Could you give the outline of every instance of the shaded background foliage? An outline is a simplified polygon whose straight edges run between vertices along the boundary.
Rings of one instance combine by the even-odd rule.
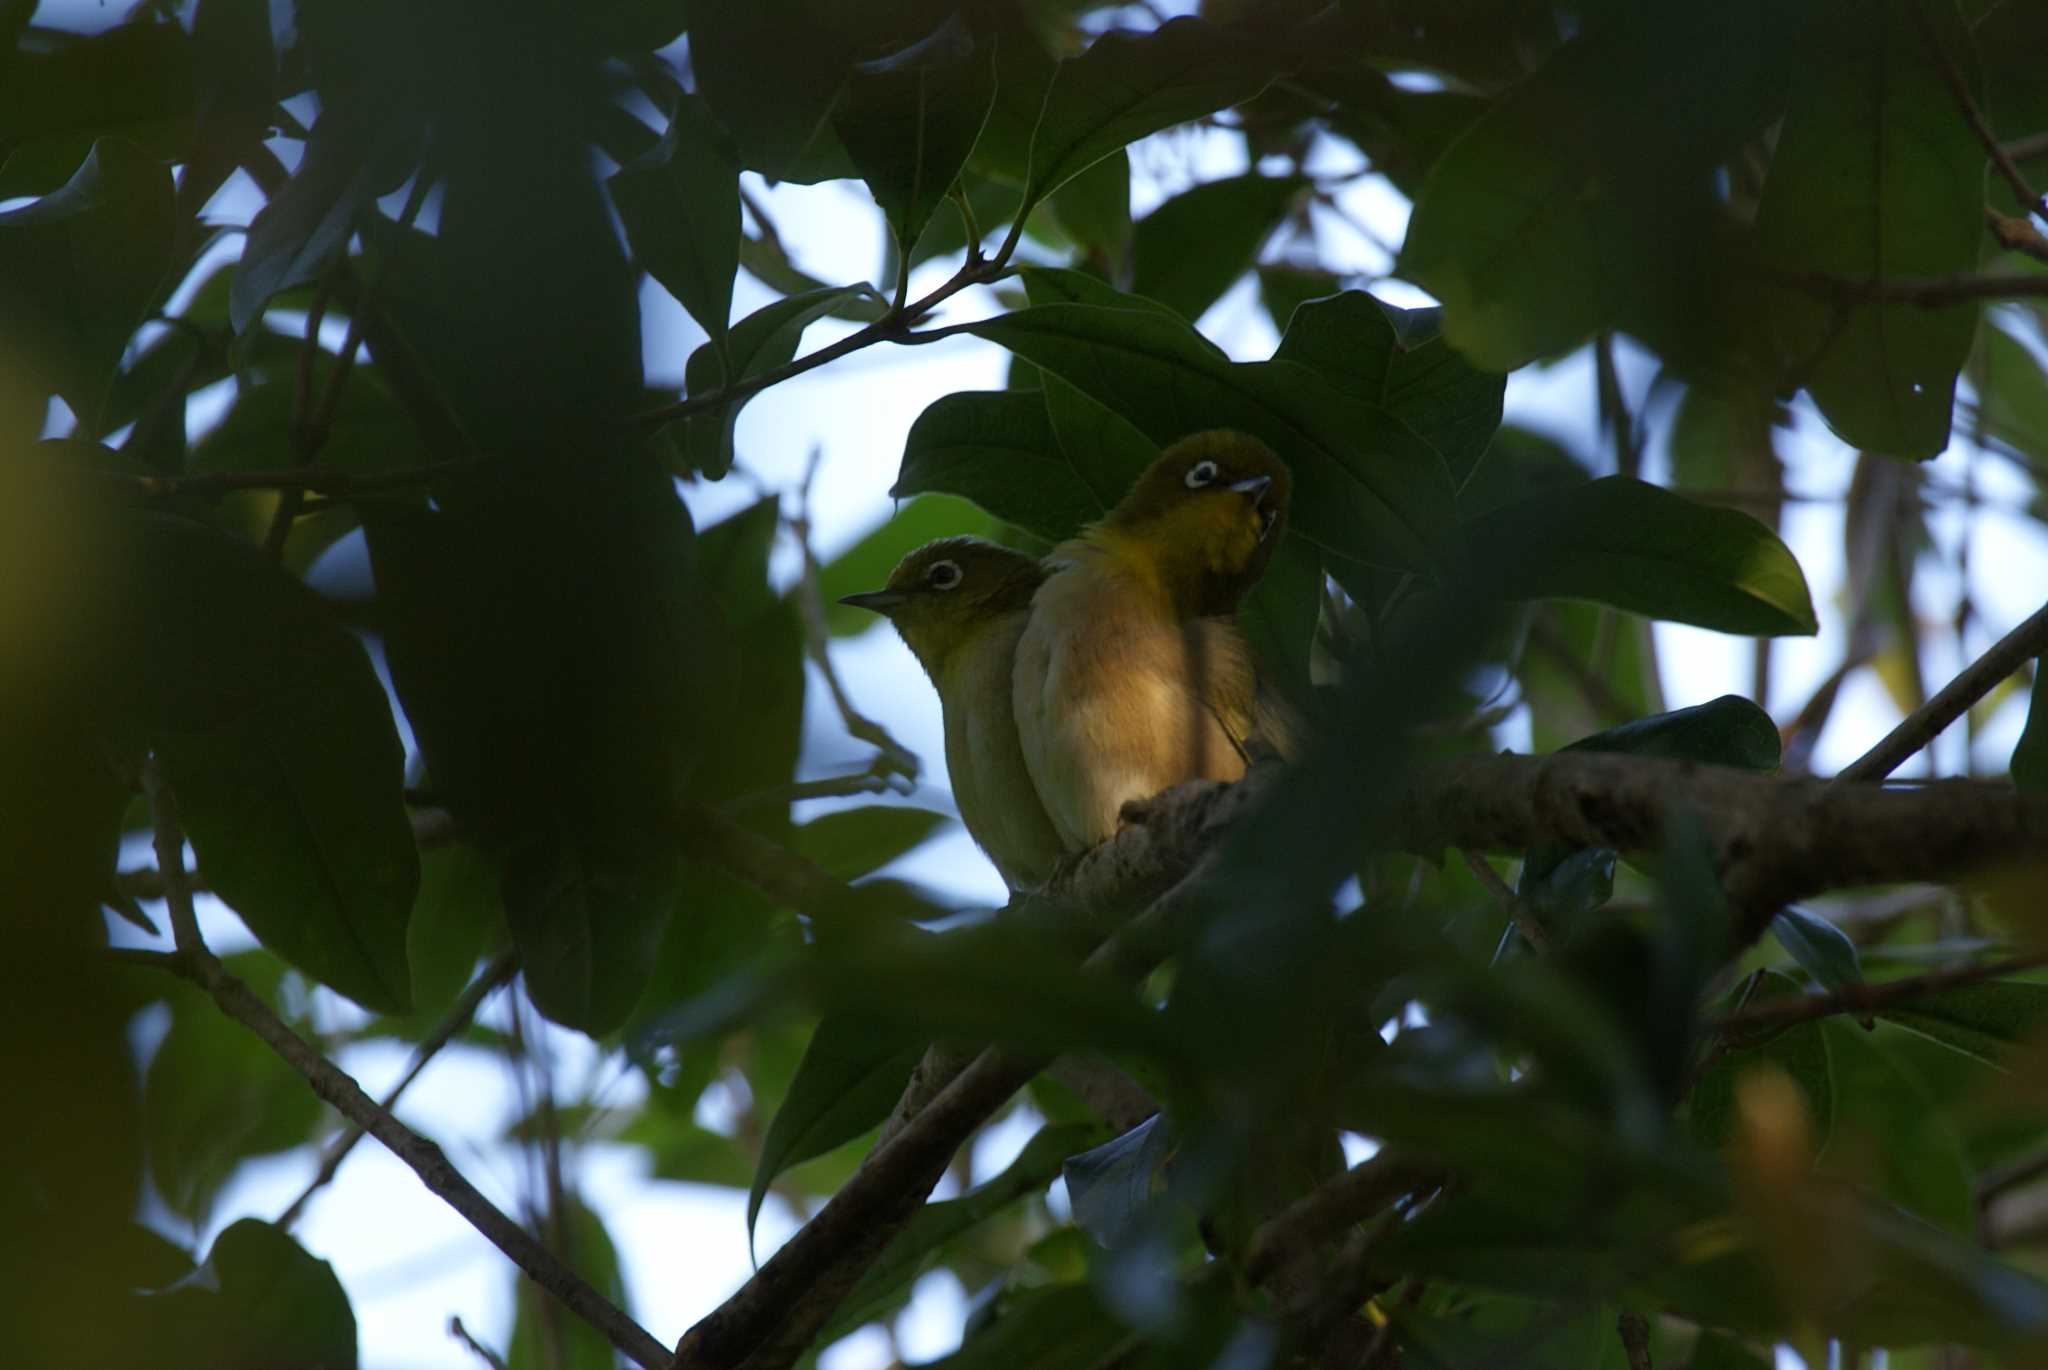
[[[1385,822],[1405,765],[1506,740],[1804,772],[1844,679],[1873,664],[1903,712],[1925,700],[1932,637],[1975,640],[1967,592],[1951,627],[1920,617],[1935,489],[1913,466],[1959,443],[2033,490],[2048,447],[2041,238],[1963,111],[1980,110],[2034,186],[2048,180],[2048,20],[2017,0],[1620,5],[1602,0],[1210,4],[1193,16],[1090,3],[255,3],[148,4],[89,34],[20,0],[0,5],[0,709],[1,858],[19,914],[4,1032],[20,1119],[5,1145],[8,1320],[32,1358],[342,1366],[357,1360],[348,1292],[279,1222],[240,1220],[193,1249],[238,1169],[332,1131],[296,1075],[192,988],[97,952],[164,941],[150,882],[114,878],[147,758],[177,801],[203,877],[258,941],[229,964],[295,1027],[329,1044],[421,1041],[507,948],[520,956],[517,1008],[457,1029],[528,1091],[510,1140],[538,1160],[525,1218],[591,1284],[623,1300],[619,1255],[576,1183],[577,1144],[600,1138],[644,1150],[654,1174],[813,1204],[845,1180],[933,1037],[1110,1055],[1168,1105],[1123,1136],[1047,1079],[1027,1099],[1042,1128],[1002,1174],[922,1210],[822,1331],[820,1345],[895,1314],[938,1266],[980,1291],[956,1365],[1284,1364],[1319,1347],[1286,1291],[1241,1278],[1262,1223],[1374,1143],[1460,1177],[1378,1234],[1356,1295],[1411,1365],[1625,1365],[1618,1313],[1652,1313],[1658,1364],[1757,1366],[1774,1340],[1935,1366],[1948,1343],[2029,1365],[2048,1336],[2025,1179],[2043,1141],[2037,1036],[2048,990],[2025,974],[1930,993],[1873,1016],[1730,1035],[1701,1015],[1898,975],[2038,937],[2039,873],[1977,890],[1876,890],[1781,914],[1757,947],[1737,939],[1696,837],[1675,829],[1655,854],[1537,846],[1504,892],[1465,864],[1393,853]],[[1296,471],[1292,529],[1243,618],[1270,676],[1325,722],[1319,743],[1193,889],[1175,964],[1137,997],[1076,975],[1066,947],[880,871],[934,836],[942,814],[867,800],[820,813],[796,800],[906,787],[917,761],[846,709],[872,766],[802,787],[806,662],[867,625],[829,600],[877,584],[903,549],[964,530],[1040,551],[1107,509],[1160,445],[1211,425],[1264,436]],[[806,515],[771,496],[698,527],[705,486],[747,474],[735,422],[831,319],[836,350],[967,336],[1008,349],[1008,388],[943,396],[904,435],[894,518],[793,580],[770,568]],[[1802,479],[1789,405],[1858,452],[1846,507],[1843,671],[1781,722],[1739,697],[1666,713],[1651,618],[1755,639],[1753,696],[1772,701],[1772,637],[1815,633],[1821,618],[1781,531]],[[748,193],[762,181],[864,183],[895,249],[871,283],[808,278]],[[1326,155],[1340,148],[1415,203],[1395,271],[1442,306],[1402,309],[1328,269],[1316,233],[1339,203]],[[1501,422],[1504,372],[1593,352],[1595,453]],[[1190,123],[1241,144],[1246,166],[1133,215],[1131,146]],[[702,822],[710,809],[852,889],[818,909],[748,883]],[[509,1365],[608,1365],[607,1344],[522,1280]],[[702,332],[675,393],[643,368],[642,276],[678,300]],[[642,1084],[632,1104],[555,1079],[546,1021],[587,1034]],[[1249,272],[1280,340],[1268,358],[1228,354],[1195,326]],[[2048,781],[2043,705],[2010,756],[2016,783]],[[1655,365],[1654,403],[1630,407],[1615,340]],[[739,1089],[744,1126],[707,1126],[706,1097]],[[777,298],[732,319],[739,271]]]

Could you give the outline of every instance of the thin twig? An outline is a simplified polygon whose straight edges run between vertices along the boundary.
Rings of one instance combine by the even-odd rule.
[[[410,1067],[379,1101],[379,1107],[389,1112],[440,1051],[470,1024],[484,999],[512,978],[518,968],[517,954],[508,951],[489,964],[465,990],[438,1025],[416,1045]],[[319,1190],[332,1181],[340,1167],[364,1134],[362,1127],[350,1124],[331,1142],[313,1179],[273,1224],[282,1229],[290,1229]]]
[[[1999,141],[1976,104],[1961,73],[1945,48],[1920,3],[1916,0],[1909,8],[1940,74],[1969,125],[2020,202],[2031,214],[2048,209],[2041,195],[2030,186],[2007,150]]]
[[[1771,281],[1833,302],[1846,308],[1876,302],[1902,303],[1924,308],[1943,308],[1974,301],[2048,297],[2048,276],[1968,275],[1860,279],[1819,272],[1768,272],[1764,273]]]
[[[100,478],[129,488],[146,497],[215,496],[243,490],[293,490],[318,493],[341,499],[419,486],[443,476],[477,471],[493,464],[489,458],[469,458],[379,472],[352,472],[328,469],[295,469],[204,472],[167,476],[98,472]]]
[[[2014,628],[1893,729],[1880,742],[1838,774],[1837,781],[1880,781],[1922,748],[2006,678],[2023,667],[2029,659],[2048,653],[2048,604]]]
[[[505,1361],[496,1353],[479,1342],[468,1332],[459,1316],[451,1316],[448,1330],[451,1336],[494,1370],[508,1370]]]
[[[721,803],[719,807],[724,813],[735,814],[766,806],[781,807],[808,799],[846,797],[893,792],[890,775],[871,769],[856,774],[802,781],[744,794]]]
[[[2002,248],[2021,253],[2048,264],[2048,239],[2027,219],[2005,214],[1987,205],[1984,212],[1987,228]]]
[[[2025,161],[2048,154],[2048,131],[2043,131],[2002,144],[2005,153],[2014,163]]]
[[[183,858],[184,837],[173,793],[163,781],[157,760],[153,756],[145,763],[142,774],[144,789],[152,810],[153,839],[175,944],[181,952],[193,953],[204,950]]]
[[[2035,952],[1990,962],[1948,966],[1916,976],[1874,984],[1849,985],[1831,993],[1776,996],[1723,1016],[1713,1025],[1723,1036],[1739,1036],[1761,1029],[1774,1029],[1800,1022],[1845,1014],[1870,1015],[1937,992],[2032,970],[2048,964],[2048,952]]]
[[[1548,953],[1550,942],[1548,931],[1528,913],[1518,896],[1495,871],[1484,856],[1467,848],[1460,848],[1460,855],[1468,869],[1492,895],[1502,910],[1538,954]]]
[[[1242,1271],[1243,1278],[1257,1285],[1286,1261],[1311,1250],[1340,1233],[1375,1216],[1406,1194],[1441,1183],[1441,1175],[1401,1157],[1384,1151],[1315,1188],[1260,1225],[1251,1237]]]

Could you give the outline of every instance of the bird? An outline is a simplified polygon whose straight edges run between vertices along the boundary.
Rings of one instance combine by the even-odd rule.
[[[1111,511],[1053,550],[1016,650],[1013,695],[1017,731],[1032,782],[1061,839],[1063,860],[1102,843],[1157,794],[1184,781],[1241,779],[1260,741],[1285,751],[1279,712],[1260,696],[1252,651],[1231,615],[1262,574],[1284,527],[1292,480],[1287,467],[1263,441],[1228,429],[1185,436],[1162,451]]]
[[[1019,742],[1012,703],[1014,654],[1045,570],[1031,555],[975,537],[957,536],[932,541],[908,553],[889,576],[884,589],[845,596],[839,602],[887,617],[931,680],[941,702],[947,765],[962,823],[1013,892],[1037,890],[1050,877],[1062,853],[1061,841],[1033,786]]]

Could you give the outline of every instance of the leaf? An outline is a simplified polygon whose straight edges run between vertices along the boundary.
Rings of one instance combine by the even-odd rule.
[[[1300,303],[1287,321],[1275,358],[1301,362],[1388,410],[1439,451],[1460,489],[1469,481],[1500,424],[1505,377],[1476,370],[1439,333],[1441,309],[1399,309],[1359,290]]]
[[[1767,269],[1794,274],[1820,272],[1853,281],[1962,274],[1975,269],[1983,230],[1985,153],[1958,110],[1914,11],[1924,15],[1946,56],[1974,85],[1974,58],[1954,5],[1883,0],[1873,5],[1822,4],[1812,43],[1827,58],[1798,64],[1791,101],[1756,213],[1757,250]],[[1931,459],[1947,446],[1957,376],[1969,353],[1978,311],[1968,306],[1934,309],[1880,300],[1850,307],[1845,318],[1831,301],[1787,288],[1776,301],[1776,344],[1787,365],[1796,367],[1831,429],[1847,443],[1904,458]]]
[[[170,1025],[149,1063],[143,1090],[143,1130],[155,1189],[173,1210],[202,1226],[218,1193],[244,1160],[306,1145],[320,1124],[324,1108],[294,1069],[244,1027],[223,1014],[206,994],[179,985],[168,993]],[[284,965],[266,952],[251,951],[226,957],[226,966],[268,1001],[275,1002]]]
[[[317,280],[345,255],[359,213],[390,186],[387,165],[397,154],[408,152],[419,131],[402,125],[392,110],[362,101],[349,101],[323,111],[313,127],[300,162],[285,185],[256,213],[234,270],[228,317],[235,333],[245,333],[272,297],[295,286]]]
[[[1817,631],[1810,595],[1797,562],[1778,537],[1748,515],[1702,505],[1643,482],[1616,476],[1572,486],[1494,510],[1460,526],[1454,539],[1453,564],[1485,567],[1497,592],[1514,599],[1583,598],[1654,618],[1747,635],[1809,635]]]
[[[1773,1361],[1751,1349],[1735,1337],[1711,1330],[1703,1330],[1695,1344],[1688,1370],[1772,1370]]]
[[[1707,177],[1715,160],[1771,120],[1779,106],[1801,8],[1763,0],[1740,0],[1706,10],[1683,6],[1622,7],[1589,22],[1533,74],[1512,87],[1435,158],[1416,203],[1397,269],[1444,303],[1444,335],[1477,366],[1499,372],[1564,351],[1620,318],[1656,303],[1691,304],[1699,279],[1694,259],[1672,239],[1693,236],[1684,216],[1705,214]]]
[[[665,835],[638,833],[605,834],[587,830],[574,836],[533,836],[511,850],[504,861],[501,892],[507,925],[520,955],[527,990],[535,1006],[552,1021],[599,1038],[622,1026],[635,1008],[649,980],[658,944],[681,889],[682,861]]]
[[[0,146],[13,149],[1,158],[0,199],[51,193],[71,177],[98,138],[119,138],[138,144],[158,160],[184,160],[191,155],[195,121],[196,78],[193,40],[177,22],[122,22],[84,38],[42,30],[44,39],[59,37],[58,43],[42,51],[17,46],[13,27],[0,21]]]
[[[675,297],[714,341],[727,336],[734,282],[739,263],[741,220],[738,158],[701,96],[678,95],[675,110],[660,141],[640,158],[623,166],[608,179],[608,189],[637,262]]]
[[[1616,1309],[1607,1306],[1573,1316],[1570,1306],[1497,1295],[1482,1295],[1466,1302],[1455,1317],[1438,1317],[1397,1305],[1393,1310],[1404,1354],[1402,1363],[1423,1370],[1457,1370],[1480,1365],[1514,1365],[1527,1370],[1628,1370],[1624,1349],[1616,1330]]]
[[[826,605],[826,628],[834,636],[858,635],[885,622],[878,614],[837,603],[845,595],[880,588],[905,554],[937,538],[965,534],[995,539],[1001,530],[996,520],[966,501],[946,494],[916,495],[821,567],[818,576],[819,592]]]
[[[1065,538],[1109,507],[1063,450],[1048,419],[1046,397],[1038,391],[955,392],[930,403],[910,428],[898,477],[889,494],[899,499],[931,491],[961,496],[998,518],[1050,540]]]
[[[809,184],[824,179],[857,174],[833,133],[830,114],[843,92],[849,53],[830,21],[803,0],[761,0],[757,3],[692,5],[690,16],[690,59],[698,90],[720,122],[731,131],[744,165],[773,180]]]
[[[1833,921],[1793,904],[1782,910],[1772,919],[1771,930],[1782,947],[1822,985],[1831,990],[1862,983],[1863,976],[1856,944]]]
[[[1935,1108],[1924,1086],[1883,1046],[1883,1039],[1837,1019],[1821,1024],[1827,1040],[1835,1091],[1836,1135],[1827,1157],[1828,1166],[1875,1162],[1875,1175],[1848,1175],[1922,1220],[1964,1241],[1974,1241],[1976,1216],[1969,1162],[1954,1126],[1944,1112]]]
[[[832,1150],[879,1125],[889,1115],[925,1050],[925,1040],[902,1027],[852,1015],[827,1014],[818,1024],[763,1141],[748,1198],[747,1227],[750,1242],[761,1205],[775,1179],[794,1166]]]
[[[1453,493],[1441,459],[1392,416],[1331,386],[1314,372],[1291,362],[1233,363],[1220,356],[1185,323],[1144,307],[1113,309],[1083,304],[1049,304],[962,326],[1051,371],[1123,417],[1160,446],[1202,428],[1232,427],[1264,439],[1288,462],[1296,482],[1289,527],[1322,549],[1378,565],[1417,566],[1430,542],[1451,517]]]
[[[694,400],[772,370],[792,360],[807,326],[850,298],[876,295],[870,285],[825,287],[779,300],[752,313],[733,327],[723,351],[715,342],[706,342],[692,352],[685,369],[685,394]],[[710,479],[722,479],[734,460],[733,431],[739,412],[751,396],[724,403],[680,419],[683,446],[690,465]]]
[[[992,1326],[968,1339],[957,1353],[930,1364],[929,1370],[1019,1370],[1023,1367],[1096,1366],[1132,1339],[1133,1334],[1103,1308],[1086,1285],[1052,1285],[1023,1291],[1005,1302]]]
[[[947,815],[924,809],[892,805],[867,805],[821,815],[797,827],[791,849],[814,862],[838,880],[849,881],[860,878],[893,861],[922,843],[937,829],[951,821]]]
[[[122,352],[162,288],[170,271],[175,209],[171,170],[131,143],[102,138],[63,187],[26,206],[0,213],[0,338],[9,342],[13,366],[24,366],[35,381],[60,394],[80,420],[82,436],[98,437],[107,392]]]
[[[958,177],[982,129],[998,90],[993,47],[979,45],[964,18],[955,12],[931,35],[904,53],[855,67],[833,118],[833,128],[888,221],[901,254],[906,258]]]
[[[245,1217],[220,1232],[199,1272],[170,1291],[145,1302],[149,1314],[164,1320],[158,1339],[176,1367],[290,1366],[318,1370],[354,1370],[357,1364],[357,1325],[346,1292],[328,1262],[313,1257],[280,1227]]]
[[[419,1010],[437,1013],[449,1007],[468,984],[480,958],[501,938],[502,917],[496,863],[468,843],[456,842],[421,851],[421,884],[408,931],[408,955],[411,966],[414,1004]]]
[[[2035,659],[2033,684],[2026,723],[2012,753],[2009,769],[2015,786],[2023,791],[2048,791],[2048,656]]]
[[[1096,39],[1083,54],[1061,63],[1048,91],[1032,139],[1026,205],[1033,205],[1099,160],[1147,134],[1242,102],[1264,88],[1275,74],[1255,57],[1250,61],[1244,44],[1224,29],[1184,15],[1143,34],[1110,32]]]
[[[1313,697],[1310,658],[1324,599],[1323,567],[1316,548],[1307,539],[1286,533],[1274,549],[1265,574],[1237,610],[1237,620],[1260,662],[1262,680],[1273,683],[1298,709]]]
[[[1166,1160],[1173,1141],[1163,1116],[1156,1114],[1125,1134],[1093,1149],[1068,1158],[1063,1169],[1075,1223],[1106,1248],[1115,1248],[1150,1202],[1154,1177]]]
[[[580,1317],[562,1317],[562,1309],[549,1303],[557,1297],[529,1278],[515,1275],[515,1319],[505,1362],[506,1370],[615,1370],[619,1356],[605,1335]],[[562,1211],[541,1217],[542,1230],[556,1232],[565,1249],[558,1252],[585,1282],[616,1307],[624,1311],[630,1307],[617,1249],[598,1213],[579,1194],[571,1193],[561,1196]]]
[[[908,1300],[912,1286],[954,1240],[1018,1200],[1041,1191],[1059,1174],[1062,1161],[1101,1132],[1093,1126],[1042,1126],[1006,1170],[961,1197],[925,1203],[873,1264],[815,1341],[823,1346],[881,1317]]]
[[[1724,695],[1705,703],[1634,720],[1575,741],[1563,750],[1624,753],[1767,771],[1776,770],[1780,760],[1780,736],[1768,713],[1743,696]]]
[[[417,855],[403,803],[403,755],[385,695],[361,646],[304,587],[268,563],[254,547],[199,525],[157,514],[133,515],[124,552],[125,627],[109,650],[133,674],[116,695],[150,736],[198,857],[214,889],[269,948],[373,1011],[403,1009],[410,1001],[405,932],[418,879]]]
[[[1097,254],[1095,260],[1112,267],[1127,260],[1133,230],[1130,205],[1132,174],[1128,154],[1120,148],[1068,182],[1048,200],[1045,207],[1056,224],[1086,252]],[[1031,221],[1035,232],[1038,220]]]
[[[1692,1141],[1703,1149],[1717,1153],[1725,1149],[1736,1131],[1735,1096],[1741,1077],[1765,1065],[1782,1070],[1798,1088],[1809,1112],[1817,1150],[1825,1150],[1833,1133],[1837,1103],[1826,1036],[1817,1021],[1794,1024],[1752,1047],[1736,1046],[1714,1061],[1691,1091],[1687,1101],[1688,1127]],[[1765,971],[1756,991],[1743,1002],[1746,1007],[1802,993],[1799,985],[1790,977],[1778,971]]]
[[[1266,176],[1255,173],[1202,183],[1164,202],[1134,226],[1132,244],[1132,292],[1170,306],[1189,321],[1195,321],[1249,268],[1308,180],[1300,176]]]
[[[2015,980],[1994,980],[1939,991],[1878,1011],[1879,1016],[1991,1065],[2009,1069],[2018,1049],[2034,1045],[2048,1026],[2048,985]]]

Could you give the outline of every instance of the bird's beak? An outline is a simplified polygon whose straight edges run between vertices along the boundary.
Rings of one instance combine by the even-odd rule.
[[[1234,483],[1224,488],[1231,492],[1244,495],[1252,499],[1255,504],[1262,502],[1264,494],[1272,483],[1272,477],[1268,475],[1258,475]]]
[[[881,590],[853,594],[842,597],[838,603],[867,610],[886,616],[894,609],[905,603],[909,597],[903,592],[891,590]]]

